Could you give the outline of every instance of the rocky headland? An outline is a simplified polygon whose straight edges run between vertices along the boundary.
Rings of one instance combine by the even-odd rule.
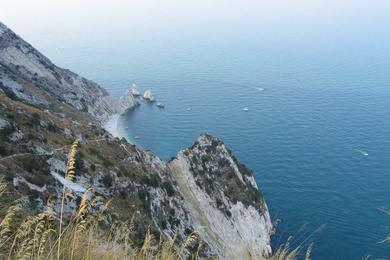
[[[94,210],[107,212],[110,216],[107,225],[113,225],[117,222],[131,221],[133,225],[130,235],[133,241],[141,243],[147,229],[167,240],[175,238],[178,244],[196,230],[202,245],[200,258],[237,259],[264,259],[271,254],[270,237],[273,230],[267,206],[250,170],[240,163],[222,141],[208,134],[201,134],[192,147],[179,152],[171,161],[163,161],[152,153],[117,137],[115,119],[138,104],[134,99],[134,90],[129,89],[120,99],[114,99],[99,85],[68,70],[60,68],[0,22],[0,174],[7,182],[13,197],[18,198],[26,211],[32,214],[44,210],[49,202],[53,204],[54,209],[58,214],[61,202],[60,198],[70,144],[77,138],[82,143],[77,158],[77,176],[66,184],[72,191],[72,196],[67,198],[65,212],[69,215],[79,204],[83,192],[90,187],[95,201]],[[187,257],[193,249],[190,245],[181,253]],[[153,94],[144,93],[144,99],[154,100]],[[104,204],[111,199],[111,206],[107,209]]]

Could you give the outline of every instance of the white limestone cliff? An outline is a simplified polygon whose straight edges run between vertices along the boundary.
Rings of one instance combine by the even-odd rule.
[[[252,198],[244,195],[245,201],[240,201],[241,196],[237,194],[232,194],[230,189],[232,184],[223,179],[230,178],[240,180],[244,186],[240,189],[251,189],[254,195],[259,193],[252,176],[243,170],[238,169],[242,167],[219,140],[209,135],[202,135],[193,147],[181,152],[168,164],[171,170],[179,190],[185,201],[185,206],[189,212],[194,230],[199,230],[202,238],[210,247],[212,252],[222,259],[263,259],[271,255],[270,236],[273,229],[267,206],[263,199]],[[226,163],[222,171],[214,166],[219,165]],[[206,156],[210,159],[206,163],[201,160]],[[234,172],[235,177],[227,172]],[[207,189],[205,185],[210,185]]]

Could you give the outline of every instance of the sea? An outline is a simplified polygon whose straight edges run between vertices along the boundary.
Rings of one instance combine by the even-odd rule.
[[[390,213],[390,15],[390,4],[385,1],[296,1],[277,1],[273,4],[268,1],[228,1],[217,0],[214,4],[206,1],[169,1],[165,4],[152,2],[127,4],[120,1],[119,7],[105,6],[96,11],[93,5],[86,11],[78,11],[78,6],[62,10],[50,22],[36,15],[22,22],[20,17],[10,11],[4,22],[60,66],[70,69],[102,85],[114,96],[118,97],[135,83],[142,92],[150,88],[158,102],[165,103],[165,109],[141,100],[141,106],[120,117],[121,134],[130,141],[168,160],[181,150],[192,145],[200,133],[210,133],[223,140],[241,162],[251,169],[269,207],[276,229],[272,244],[274,251],[292,236],[291,247],[301,246],[305,248],[313,242],[312,259],[390,259]]]

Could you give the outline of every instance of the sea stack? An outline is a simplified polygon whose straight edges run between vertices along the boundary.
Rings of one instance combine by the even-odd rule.
[[[135,96],[140,96],[140,92],[136,84],[134,83],[133,83],[131,88],[130,90],[132,95]]]
[[[143,95],[143,98],[148,101],[150,102],[154,102],[155,100],[155,99],[151,91],[152,90],[146,90]]]

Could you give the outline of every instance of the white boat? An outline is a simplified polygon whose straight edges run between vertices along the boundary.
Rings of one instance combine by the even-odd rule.
[[[356,150],[362,154],[362,155],[366,156],[370,155],[366,152],[361,150]]]
[[[159,102],[155,105],[160,108],[164,108],[165,106],[165,104],[160,102]]]
[[[139,136],[134,136],[134,139],[139,139]]]
[[[250,110],[246,107],[242,109],[244,110],[242,111],[248,111]]]

